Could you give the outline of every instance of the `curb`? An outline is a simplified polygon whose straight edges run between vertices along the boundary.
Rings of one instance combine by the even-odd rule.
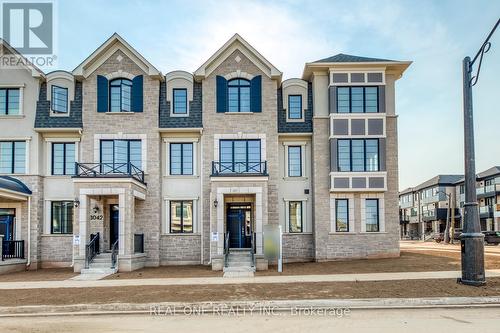
[[[152,316],[187,315],[201,315],[206,314],[227,315],[262,314],[281,312],[292,312],[298,314],[302,311],[332,311],[345,310],[396,309],[482,307],[500,307],[500,297],[445,297],[443,298],[409,298],[405,299],[397,298],[363,299],[326,299],[304,300],[281,300],[261,301],[197,302],[123,303],[94,304],[56,305],[20,306],[16,307],[0,307],[0,317],[26,317],[49,316],[103,315],[148,314]]]

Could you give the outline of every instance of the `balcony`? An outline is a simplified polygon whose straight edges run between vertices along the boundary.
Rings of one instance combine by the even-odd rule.
[[[145,184],[144,171],[135,166],[131,163],[80,163],[76,162],[75,165],[75,174],[74,178],[131,178]]]
[[[479,198],[486,197],[494,196],[496,192],[496,187],[493,183],[492,185],[488,185],[483,187],[476,188],[476,193]]]
[[[493,216],[493,207],[491,206],[480,206],[479,208],[479,212],[480,218],[492,218]]]
[[[220,162],[212,161],[212,177],[222,177],[227,176],[231,177],[238,176],[268,176],[267,165],[267,161],[255,162]]]

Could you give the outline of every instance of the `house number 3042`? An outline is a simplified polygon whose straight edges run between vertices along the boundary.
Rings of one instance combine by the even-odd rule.
[[[103,219],[103,215],[96,215],[92,214],[94,215],[90,215],[90,220],[93,221],[102,221]]]

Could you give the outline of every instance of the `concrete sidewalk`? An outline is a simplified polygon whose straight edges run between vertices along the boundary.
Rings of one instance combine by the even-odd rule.
[[[203,277],[199,278],[168,278],[109,280],[87,281],[70,280],[58,281],[4,282],[0,283],[0,290],[13,289],[45,289],[107,287],[148,286],[194,285],[248,284],[287,283],[341,282],[371,281],[409,280],[430,279],[455,279],[461,276],[461,271],[433,271],[429,272],[407,272],[385,273],[349,274],[312,275],[270,276],[260,276],[245,278]],[[500,277],[500,269],[486,270],[486,277]]]

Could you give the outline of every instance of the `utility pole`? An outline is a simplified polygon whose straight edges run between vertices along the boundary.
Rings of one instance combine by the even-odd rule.
[[[484,236],[481,232],[476,191],[476,177],[474,139],[472,87],[477,83],[482,63],[483,55],[489,51],[491,44],[489,41],[500,22],[499,18],[495,25],[478,52],[472,61],[468,56],[463,59],[463,101],[464,123],[464,144],[465,178],[464,227],[464,231],[461,235],[461,253],[462,275],[460,282],[467,285],[479,286],[486,283],[484,267]],[[475,76],[472,76],[473,64],[479,59],[478,69]]]

